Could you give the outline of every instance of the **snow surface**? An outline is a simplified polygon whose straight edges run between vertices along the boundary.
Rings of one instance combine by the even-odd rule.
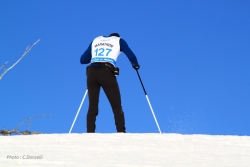
[[[200,135],[163,134],[146,133],[144,134],[135,134],[131,133],[121,134],[114,133],[108,134],[49,134],[22,136],[0,136],[0,167],[76,167],[80,166],[85,167],[141,167],[139,166],[148,167],[250,167],[250,136],[222,136]],[[35,158],[37,157],[41,159],[26,159],[29,157]]]

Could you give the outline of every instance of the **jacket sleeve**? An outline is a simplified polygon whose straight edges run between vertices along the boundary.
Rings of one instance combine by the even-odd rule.
[[[130,61],[132,65],[137,65],[135,66],[139,65],[137,59],[135,55],[129,47],[125,40],[121,38],[120,39],[120,43],[121,51],[124,52]]]
[[[91,51],[92,41],[87,49],[82,55],[80,59],[80,63],[82,64],[86,64],[90,63],[92,55],[91,57]]]

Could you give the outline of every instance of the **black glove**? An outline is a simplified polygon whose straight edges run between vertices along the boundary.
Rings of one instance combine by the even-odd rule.
[[[132,65],[135,70],[137,70],[141,67],[140,66],[139,64],[135,65],[134,64]]]

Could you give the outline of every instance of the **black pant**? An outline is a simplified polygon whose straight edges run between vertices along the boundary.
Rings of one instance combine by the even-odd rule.
[[[104,65],[100,66],[89,66],[87,72],[87,82],[89,101],[89,107],[87,115],[87,132],[89,133],[93,133],[95,132],[96,124],[95,126],[96,118],[97,114],[98,116],[98,107],[99,99],[100,87],[102,87],[111,105],[114,115],[115,123],[117,131],[118,132],[125,132],[125,120],[123,110],[122,112],[121,99],[120,92],[118,84],[116,78],[110,68]]]

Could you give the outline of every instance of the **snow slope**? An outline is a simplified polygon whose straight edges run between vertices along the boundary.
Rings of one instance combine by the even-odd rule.
[[[163,167],[250,167],[250,136],[221,136],[199,135],[162,134],[134,134],[130,133],[122,134],[88,134],[50,134],[23,136],[0,136],[0,167],[76,167],[80,166],[87,167]]]

